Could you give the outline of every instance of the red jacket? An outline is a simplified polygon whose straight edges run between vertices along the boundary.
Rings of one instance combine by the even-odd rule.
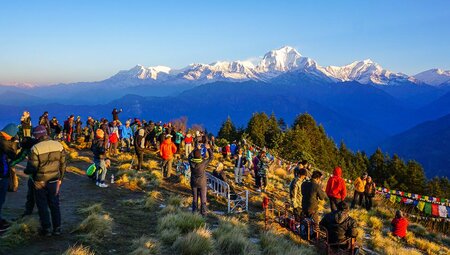
[[[337,199],[344,200],[347,194],[345,183],[345,182],[341,176],[342,175],[342,171],[340,167],[336,167],[333,172],[333,176],[329,178],[326,188],[326,192],[329,197],[332,197]]]
[[[185,141],[185,144],[189,144],[193,142],[193,138],[191,135],[189,138],[187,135],[184,141]]]
[[[173,158],[173,154],[175,154],[177,150],[177,148],[175,144],[173,143],[171,139],[167,139],[161,144],[160,149],[160,155],[164,160],[168,160],[172,158]]]
[[[405,218],[394,218],[391,223],[392,227],[392,234],[401,238],[404,238],[406,235],[408,224],[408,220]]]

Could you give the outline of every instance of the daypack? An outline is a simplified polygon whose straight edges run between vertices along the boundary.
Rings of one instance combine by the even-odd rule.
[[[96,171],[96,166],[94,162],[93,164],[89,166],[86,170],[86,175],[89,177],[93,176]]]

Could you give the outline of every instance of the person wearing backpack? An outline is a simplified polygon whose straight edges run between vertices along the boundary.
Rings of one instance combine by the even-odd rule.
[[[198,199],[200,198],[201,203],[200,210],[201,215],[205,216],[207,212],[206,202],[207,198],[207,184],[206,169],[214,157],[212,150],[209,144],[205,144],[207,151],[208,157],[204,160],[199,149],[195,149],[189,156],[189,161],[191,169],[191,178],[190,183],[192,190],[193,197],[192,210],[195,213],[198,209]]]
[[[101,129],[97,129],[95,137],[91,147],[94,157],[93,157],[96,168],[95,174],[96,180],[96,186],[103,188],[109,187],[108,186],[105,182],[106,175],[107,171],[106,156],[106,152],[104,144],[104,131]]]
[[[306,169],[296,167],[294,170],[294,177],[290,184],[289,189],[291,204],[293,208],[293,212],[296,220],[298,220],[301,218],[302,206],[302,196],[301,187],[303,183],[303,182],[306,178],[306,173],[307,175]]]
[[[333,176],[329,178],[327,183],[326,190],[327,195],[330,201],[330,207],[332,211],[336,211],[337,209],[337,204],[340,202],[345,200],[347,194],[345,182],[343,178],[341,177],[342,175],[342,169],[339,167],[335,167],[333,174]]]
[[[2,218],[2,208],[5,201],[6,196],[8,189],[11,169],[10,162],[17,157],[18,148],[17,143],[15,137],[17,133],[17,130],[9,130],[3,129],[0,133],[0,233],[6,231],[10,226],[9,222]]]
[[[142,125],[139,122],[137,129],[137,130],[134,135],[134,140],[133,138],[135,151],[137,157],[138,163],[137,170],[140,171],[142,170],[142,166],[144,154],[145,147],[146,133],[144,128],[140,126]]]

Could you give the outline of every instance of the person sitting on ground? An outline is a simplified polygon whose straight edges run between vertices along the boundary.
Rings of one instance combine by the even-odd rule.
[[[362,206],[362,202],[364,197],[364,191],[366,183],[366,179],[368,175],[367,173],[364,173],[362,176],[357,178],[354,182],[354,195],[353,200],[351,204],[351,208],[354,209],[357,203],[360,206]]]
[[[223,162],[224,161],[222,157],[221,156],[218,160],[218,163],[215,169],[214,169],[212,174],[217,178],[225,182],[228,182],[228,180],[224,171],[223,172],[224,167]]]
[[[395,237],[403,238],[406,236],[408,224],[409,224],[408,220],[403,216],[403,213],[399,210],[397,210],[394,218],[391,223],[391,227],[392,235],[397,236]]]
[[[342,201],[337,204],[337,210],[326,214],[320,222],[320,226],[324,227],[328,233],[328,241],[333,244],[341,244],[341,248],[347,247],[344,241],[349,238],[356,238],[358,233],[356,228],[358,227],[356,222],[353,218],[349,216],[349,207],[347,203]]]
[[[176,146],[172,141],[172,135],[168,134],[167,134],[163,143],[161,144],[160,149],[160,155],[163,161],[162,164],[163,172],[163,176],[166,177],[170,177],[172,173],[172,167],[174,156],[177,150]]]
[[[324,200],[327,196],[325,192],[321,186],[321,179],[323,174],[319,171],[315,170],[312,174],[310,181],[303,182],[302,187],[302,213],[306,218],[310,218],[314,221],[316,230],[318,230],[319,226],[318,224],[319,220],[319,215],[318,206],[319,200]]]
[[[376,190],[376,186],[375,184],[370,176],[368,176],[367,179],[365,187],[364,195],[365,197],[365,202],[366,210],[371,210],[373,202],[373,198],[375,195]]]
[[[294,178],[291,182],[289,187],[291,204],[293,208],[293,212],[296,220],[298,220],[301,218],[302,204],[302,196],[301,187],[305,179],[307,174],[306,169],[302,168],[301,169],[297,167],[297,168],[294,169]]]
[[[341,177],[342,175],[342,169],[339,167],[335,167],[333,174],[333,176],[329,178],[326,188],[326,192],[329,198],[331,211],[332,210],[333,211],[337,210],[337,204],[340,202],[345,200],[347,194],[345,182],[343,178]]]
[[[98,187],[105,188],[109,186],[105,183],[106,174],[107,172],[106,153],[106,152],[104,144],[105,140],[104,139],[104,134],[103,130],[99,129],[97,129],[95,137],[91,147],[94,157],[94,163],[96,167],[96,173],[95,171],[96,180],[96,184]]]
[[[192,208],[192,212],[195,213],[198,209],[198,199],[200,198],[201,203],[200,210],[201,215],[205,216],[207,212],[206,204],[207,198],[207,184],[206,169],[209,164],[213,159],[214,155],[208,143],[205,146],[207,150],[208,157],[204,160],[199,149],[195,149],[189,156],[189,161],[191,169],[191,177],[190,184],[192,189],[193,199]],[[168,137],[169,140],[172,137]]]

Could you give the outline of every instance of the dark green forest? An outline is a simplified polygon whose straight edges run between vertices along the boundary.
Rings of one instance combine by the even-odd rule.
[[[254,113],[248,122],[246,127],[236,127],[229,116],[223,123],[218,133],[218,145],[246,138],[260,147],[265,147],[274,152],[282,158],[295,162],[305,159],[312,163],[315,168],[331,173],[335,166],[341,166],[343,170],[343,178],[354,179],[366,171],[372,177],[377,185],[392,189],[438,197],[450,198],[450,180],[446,177],[435,177],[427,180],[423,167],[418,162],[411,160],[406,161],[395,154],[390,156],[379,148],[371,155],[367,155],[364,151],[353,152],[345,145],[345,141],[341,141],[339,145],[328,136],[323,126],[318,124],[310,114],[304,113],[297,116],[292,124],[288,125],[283,119],[262,112]]]

